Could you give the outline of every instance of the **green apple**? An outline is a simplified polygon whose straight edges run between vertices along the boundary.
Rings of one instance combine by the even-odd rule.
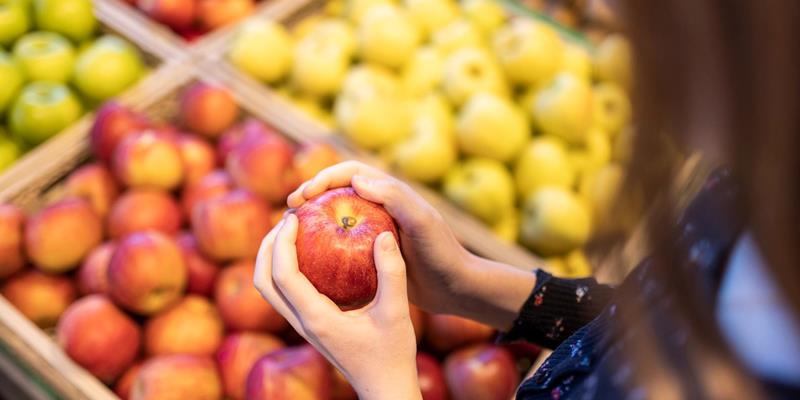
[[[0,127],[0,173],[14,163],[18,159],[22,152],[22,150],[16,142],[7,137],[4,131]]]
[[[333,42],[308,35],[295,46],[293,54],[294,61],[291,68],[290,79],[292,87],[305,94],[320,97],[330,96],[339,91],[346,76],[349,60],[343,49]]]
[[[398,78],[392,71],[380,66],[365,64],[360,64],[349,71],[345,77],[339,97],[346,97],[352,99],[356,99],[378,97],[399,98],[402,93],[401,85]]]
[[[593,119],[594,125],[614,136],[624,127],[630,123],[631,115],[631,104],[627,94],[619,85],[608,81],[599,83],[593,87]]]
[[[508,162],[514,159],[530,136],[529,126],[522,110],[509,100],[486,92],[481,92],[473,95],[461,109],[457,118],[456,131],[459,147],[466,155],[490,158],[503,162]],[[498,140],[498,134],[502,134],[502,139]]]
[[[532,113],[535,122],[544,133],[559,137],[571,144],[579,145],[585,141],[585,136],[591,125],[593,108],[592,99],[592,89],[588,82],[570,73],[559,73],[551,83],[540,90],[536,97]]]
[[[528,85],[536,85],[548,81],[556,74],[562,63],[564,48],[556,32],[544,24],[521,18],[513,21],[504,27],[498,30],[493,40],[493,50],[508,78],[513,84]]]
[[[614,139],[612,147],[612,155],[611,157],[612,161],[625,165],[629,163],[632,158],[634,143],[634,130],[631,126],[627,126],[620,131],[620,132]]]
[[[429,118],[433,120],[437,126],[437,131],[443,133],[447,133],[449,137],[455,140],[453,111],[449,104],[444,96],[437,92],[431,92],[426,95],[417,99],[412,110],[412,118],[415,120],[423,118]]]
[[[487,92],[502,97],[508,96],[509,89],[499,68],[490,54],[481,48],[469,47],[454,51],[445,61],[443,78],[441,86],[445,94],[454,106],[459,107],[475,94],[481,92]]]
[[[485,46],[485,41],[483,36],[479,29],[474,26],[471,22],[465,19],[457,19],[433,32],[431,38],[432,45],[444,54],[448,54],[460,49],[468,47],[481,47]]]
[[[357,39],[359,56],[364,61],[392,68],[400,68],[411,58],[419,45],[421,40],[419,28],[405,10],[389,5],[379,5],[369,9],[362,19],[361,23],[358,28]]]
[[[413,97],[420,96],[433,90],[438,87],[441,81],[444,61],[439,51],[431,47],[422,47],[417,50],[413,56],[405,66],[401,75],[402,83],[406,94]]]
[[[520,217],[517,210],[511,210],[500,218],[496,223],[491,226],[491,230],[502,240],[508,243],[514,243],[518,240],[520,227]]]
[[[569,155],[570,161],[577,175],[582,176],[600,168],[607,164],[611,161],[612,145],[608,134],[597,128],[593,128],[587,133],[586,140],[583,146],[574,147],[570,150]]]
[[[285,98],[292,103],[298,108],[302,110],[313,119],[330,129],[334,127],[335,123],[330,113],[324,107],[321,103],[319,98],[298,93],[289,93]]]
[[[584,245],[591,235],[591,220],[590,211],[584,201],[567,189],[556,187],[544,187],[532,193],[526,197],[523,206],[520,236],[521,242],[542,256],[553,256],[565,254]]]
[[[591,80],[592,74],[592,66],[591,59],[588,52],[585,48],[573,43],[565,43],[562,60],[561,71],[569,72],[588,81]]]
[[[399,143],[391,148],[389,156],[390,163],[393,167],[407,178],[424,183],[433,183],[438,181],[447,173],[457,160],[458,152],[452,132],[442,131],[442,125],[434,115],[423,115],[414,119],[412,123],[410,138]]]
[[[7,53],[0,49],[0,82],[3,82],[0,86],[0,118],[6,109],[11,103],[16,96],[25,81],[23,72],[16,63]]]
[[[595,50],[592,61],[593,65],[593,71],[596,79],[603,81],[610,81],[618,84],[624,88],[630,88],[632,73],[631,74],[632,64],[631,49],[628,41],[622,34],[611,34],[602,41]]]
[[[75,52],[71,42],[59,34],[50,32],[32,32],[22,37],[14,44],[13,55],[15,61],[22,67],[29,81],[47,81],[64,83],[68,81],[72,75],[75,58]]]
[[[575,180],[575,172],[570,162],[565,144],[559,139],[552,137],[537,137],[530,141],[522,150],[514,166],[514,175],[518,194],[523,198],[543,187],[552,186],[566,188],[570,188]]]
[[[0,0],[0,46],[9,46],[18,38],[27,32],[31,26],[31,18],[28,5],[27,0]]]
[[[119,94],[139,80],[144,72],[143,58],[135,47],[120,37],[113,35],[105,35],[97,40],[90,46],[78,55],[75,65],[73,81],[78,90],[89,99],[97,101],[103,101]]]
[[[377,150],[388,147],[405,139],[410,134],[410,107],[407,102],[399,98],[376,96],[358,98],[356,97],[339,96],[334,105],[334,113],[336,121],[344,136],[353,141],[356,145],[369,150]]]
[[[502,26],[506,19],[506,14],[499,2],[495,0],[466,0],[461,3],[463,12],[467,19],[480,29],[484,35],[488,36],[494,33],[498,28]]]
[[[33,5],[35,20],[38,29],[59,33],[67,37],[75,42],[79,42],[92,36],[97,28],[98,24],[97,20],[94,15],[93,8],[91,0],[34,0]]]
[[[288,72],[292,62],[292,41],[286,29],[282,25],[271,20],[258,19],[244,23],[233,40],[227,55],[230,62],[240,70],[253,77],[265,83],[273,83],[283,79]]]
[[[422,35],[426,36],[440,27],[446,25],[458,17],[459,11],[456,2],[452,0],[404,0],[404,4],[409,13],[421,30]]]
[[[444,178],[443,189],[445,196],[458,206],[491,226],[499,221],[514,208],[515,198],[513,179],[505,166],[500,162],[495,160],[482,158],[468,158],[451,169]]]
[[[359,25],[366,14],[372,7],[380,5],[393,5],[393,0],[347,0],[344,8],[345,14],[352,24]]]
[[[41,81],[30,83],[25,86],[13,105],[8,116],[10,131],[15,137],[31,145],[38,145],[67,127],[81,116],[82,110],[81,104],[68,87],[60,83]]]
[[[580,194],[587,200],[591,207],[593,223],[597,232],[606,232],[615,228],[614,223],[619,220],[619,215],[616,216],[612,213],[615,203],[624,183],[625,176],[624,169],[620,166],[616,164],[608,164],[584,176],[581,180],[579,187]]]
[[[356,53],[357,47],[357,42],[355,30],[352,26],[344,20],[333,18],[324,18],[314,25],[309,31],[307,35],[319,40],[326,40],[335,43],[341,48],[348,58],[352,57]]]

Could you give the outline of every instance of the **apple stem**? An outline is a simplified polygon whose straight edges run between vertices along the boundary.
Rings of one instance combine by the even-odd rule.
[[[343,227],[347,228],[351,228],[355,226],[356,224],[356,219],[352,217],[348,216],[344,216],[346,217],[343,217],[341,221],[342,221]]]

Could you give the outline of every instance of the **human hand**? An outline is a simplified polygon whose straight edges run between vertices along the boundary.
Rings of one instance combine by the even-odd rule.
[[[343,311],[327,297],[319,293],[305,276],[299,271],[295,243],[298,226],[297,216],[289,213],[263,240],[256,262],[254,284],[261,294],[292,326],[301,335],[342,372],[362,399],[421,399],[416,370],[416,341],[409,314],[406,281],[405,265],[393,235],[388,232],[381,233],[375,240],[374,255],[378,278],[378,290],[372,302],[360,309]]]

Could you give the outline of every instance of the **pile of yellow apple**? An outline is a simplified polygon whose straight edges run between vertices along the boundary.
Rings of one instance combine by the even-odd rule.
[[[355,0],[329,3],[321,13],[308,17],[289,29],[271,20],[251,20],[240,28],[227,53],[229,61],[245,73],[269,85],[321,121],[332,125],[353,143],[382,157],[402,176],[440,188],[447,198],[491,227],[503,240],[520,242],[541,256],[559,258],[554,262],[569,275],[588,273],[588,265],[580,250],[595,231],[602,230],[615,221],[606,212],[622,179],[621,164],[630,156],[630,104],[626,89],[630,86],[630,50],[625,37],[610,34],[597,48],[589,49],[563,39],[553,27],[529,18],[510,16],[493,0],[405,0],[399,3],[388,0]]]

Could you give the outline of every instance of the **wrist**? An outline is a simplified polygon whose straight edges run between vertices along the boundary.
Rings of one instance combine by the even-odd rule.
[[[407,368],[407,373],[401,375],[395,374],[391,374],[386,380],[380,381],[375,380],[366,383],[355,388],[359,399],[364,400],[422,400],[416,367],[411,368]]]

